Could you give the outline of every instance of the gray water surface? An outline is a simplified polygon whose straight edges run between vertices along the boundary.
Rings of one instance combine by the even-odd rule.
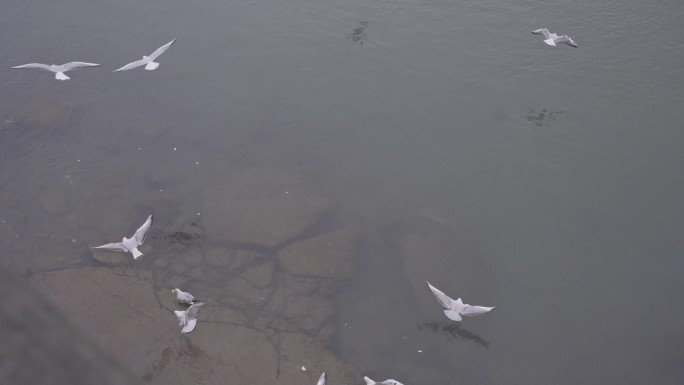
[[[5,0],[0,18],[0,200],[2,263],[23,274],[93,264],[87,245],[107,234],[126,236],[152,211],[162,220],[201,212],[203,190],[236,170],[268,169],[303,178],[335,206],[337,221],[362,224],[366,234],[357,277],[338,287],[334,353],[374,379],[395,378],[406,384],[628,384],[684,382],[684,312],[679,295],[683,292],[684,166],[684,2],[564,1],[325,0],[167,1]],[[422,282],[427,279],[453,297],[462,296],[467,303],[496,306],[494,312],[450,326]],[[102,63],[102,68],[74,70],[70,81],[59,82],[48,72],[8,69],[27,62],[61,63],[74,60]],[[110,72],[176,37],[178,41],[161,57],[158,71]],[[529,31],[543,27],[572,37],[580,47],[549,47]]]

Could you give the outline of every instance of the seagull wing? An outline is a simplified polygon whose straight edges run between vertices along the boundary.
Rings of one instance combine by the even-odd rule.
[[[175,39],[170,42],[162,46],[149,55],[149,60],[153,61],[159,56],[167,50],[176,40],[177,39]]]
[[[188,333],[192,332],[195,328],[197,323],[197,319],[191,319],[189,320],[188,320],[186,325],[182,328],[181,332],[184,333]]]
[[[451,305],[453,300],[441,291],[433,286],[427,281],[426,282],[426,283],[428,287],[437,300],[444,308],[449,309],[451,308]]]
[[[68,71],[77,68],[91,67],[95,67],[100,66],[100,64],[83,62],[70,62],[62,65],[63,69],[63,71]]]
[[[176,310],[174,312],[177,317],[179,321],[179,326],[184,326],[185,322],[185,311],[180,311]]]
[[[94,247],[93,248],[99,249],[103,249],[107,250],[114,251],[128,252],[128,250],[123,243],[108,243],[110,244],[105,244],[100,246]]]
[[[473,316],[483,314],[491,311],[494,307],[474,306],[470,305],[466,305],[462,311],[461,309],[461,314],[464,316]]]
[[[200,302],[201,303],[196,303],[190,306],[186,311],[186,318],[189,319],[196,319],[200,307],[204,304]]]
[[[565,35],[558,37],[556,40],[557,43],[565,43],[571,46],[576,47],[578,46],[571,38],[566,35]]]
[[[28,63],[30,64],[26,64],[12,67],[10,68],[17,69],[37,69],[50,70],[51,66],[49,65],[38,63]]]
[[[370,377],[364,376],[364,380],[366,383],[366,385],[372,385],[376,384],[376,382],[369,378]]]
[[[534,34],[541,34],[547,39],[549,38],[550,34],[549,30],[545,28],[541,28],[543,29],[538,29],[531,32]]]
[[[153,215],[150,215],[142,226],[138,229],[136,231],[132,238],[139,244],[137,245],[142,245],[153,223]]]
[[[327,373],[323,372],[319,379],[317,383],[317,385],[325,385],[326,383],[326,374]]]
[[[129,63],[122,67],[112,72],[124,71],[139,67],[145,65],[149,62],[149,60],[143,59]]]

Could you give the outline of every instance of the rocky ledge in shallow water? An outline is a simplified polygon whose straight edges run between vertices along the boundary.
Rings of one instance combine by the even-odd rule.
[[[284,174],[275,170],[251,170],[231,174],[221,182],[206,189],[203,194],[202,219],[209,238],[219,242],[250,243],[272,248],[300,234],[330,211],[330,205],[326,199],[314,193],[313,190],[303,178]]]
[[[34,274],[29,281],[41,291],[87,335],[91,337],[147,383],[166,384],[298,384],[311,382],[309,374],[300,370],[302,364],[315,373],[326,371],[340,383],[355,383],[361,378],[359,372],[336,357],[325,345],[335,332],[330,320],[336,309],[330,298],[332,279],[297,277],[279,270],[268,257],[257,253],[232,252],[220,273],[212,278],[191,277],[189,272],[178,271],[172,276],[191,284],[192,292],[207,304],[199,314],[199,326],[190,334],[182,336],[173,311],[182,308],[174,299],[169,287],[155,287],[154,282],[163,282],[168,275],[131,267],[90,267]],[[221,249],[213,251],[215,260]]]

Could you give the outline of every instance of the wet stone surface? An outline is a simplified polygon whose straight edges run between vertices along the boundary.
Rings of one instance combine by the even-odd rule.
[[[141,249],[145,255],[135,262],[128,253],[91,251],[99,266],[35,273],[29,281],[47,296],[78,327],[82,329],[145,382],[155,384],[246,384],[295,384],[311,382],[310,374],[300,369],[303,364],[314,374],[325,370],[338,383],[357,383],[361,377],[358,371],[335,356],[328,348],[335,338],[334,316],[337,311],[332,295],[335,283],[349,278],[354,273],[356,248],[360,238],[358,230],[348,226],[336,226],[327,231],[308,233],[307,227],[318,219],[311,217],[298,226],[299,232],[285,233],[272,243],[286,245],[278,247],[249,243],[227,243],[223,245],[205,241],[213,231],[203,221],[181,220],[157,225]],[[193,333],[182,335],[173,311],[185,308],[176,302],[171,290],[177,287],[190,292],[206,304],[199,313],[199,324]]]

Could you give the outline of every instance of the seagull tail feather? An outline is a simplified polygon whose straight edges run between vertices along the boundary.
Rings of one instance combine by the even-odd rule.
[[[143,256],[143,252],[142,254],[137,248],[135,248],[130,252],[133,254],[133,258],[136,260]]]

